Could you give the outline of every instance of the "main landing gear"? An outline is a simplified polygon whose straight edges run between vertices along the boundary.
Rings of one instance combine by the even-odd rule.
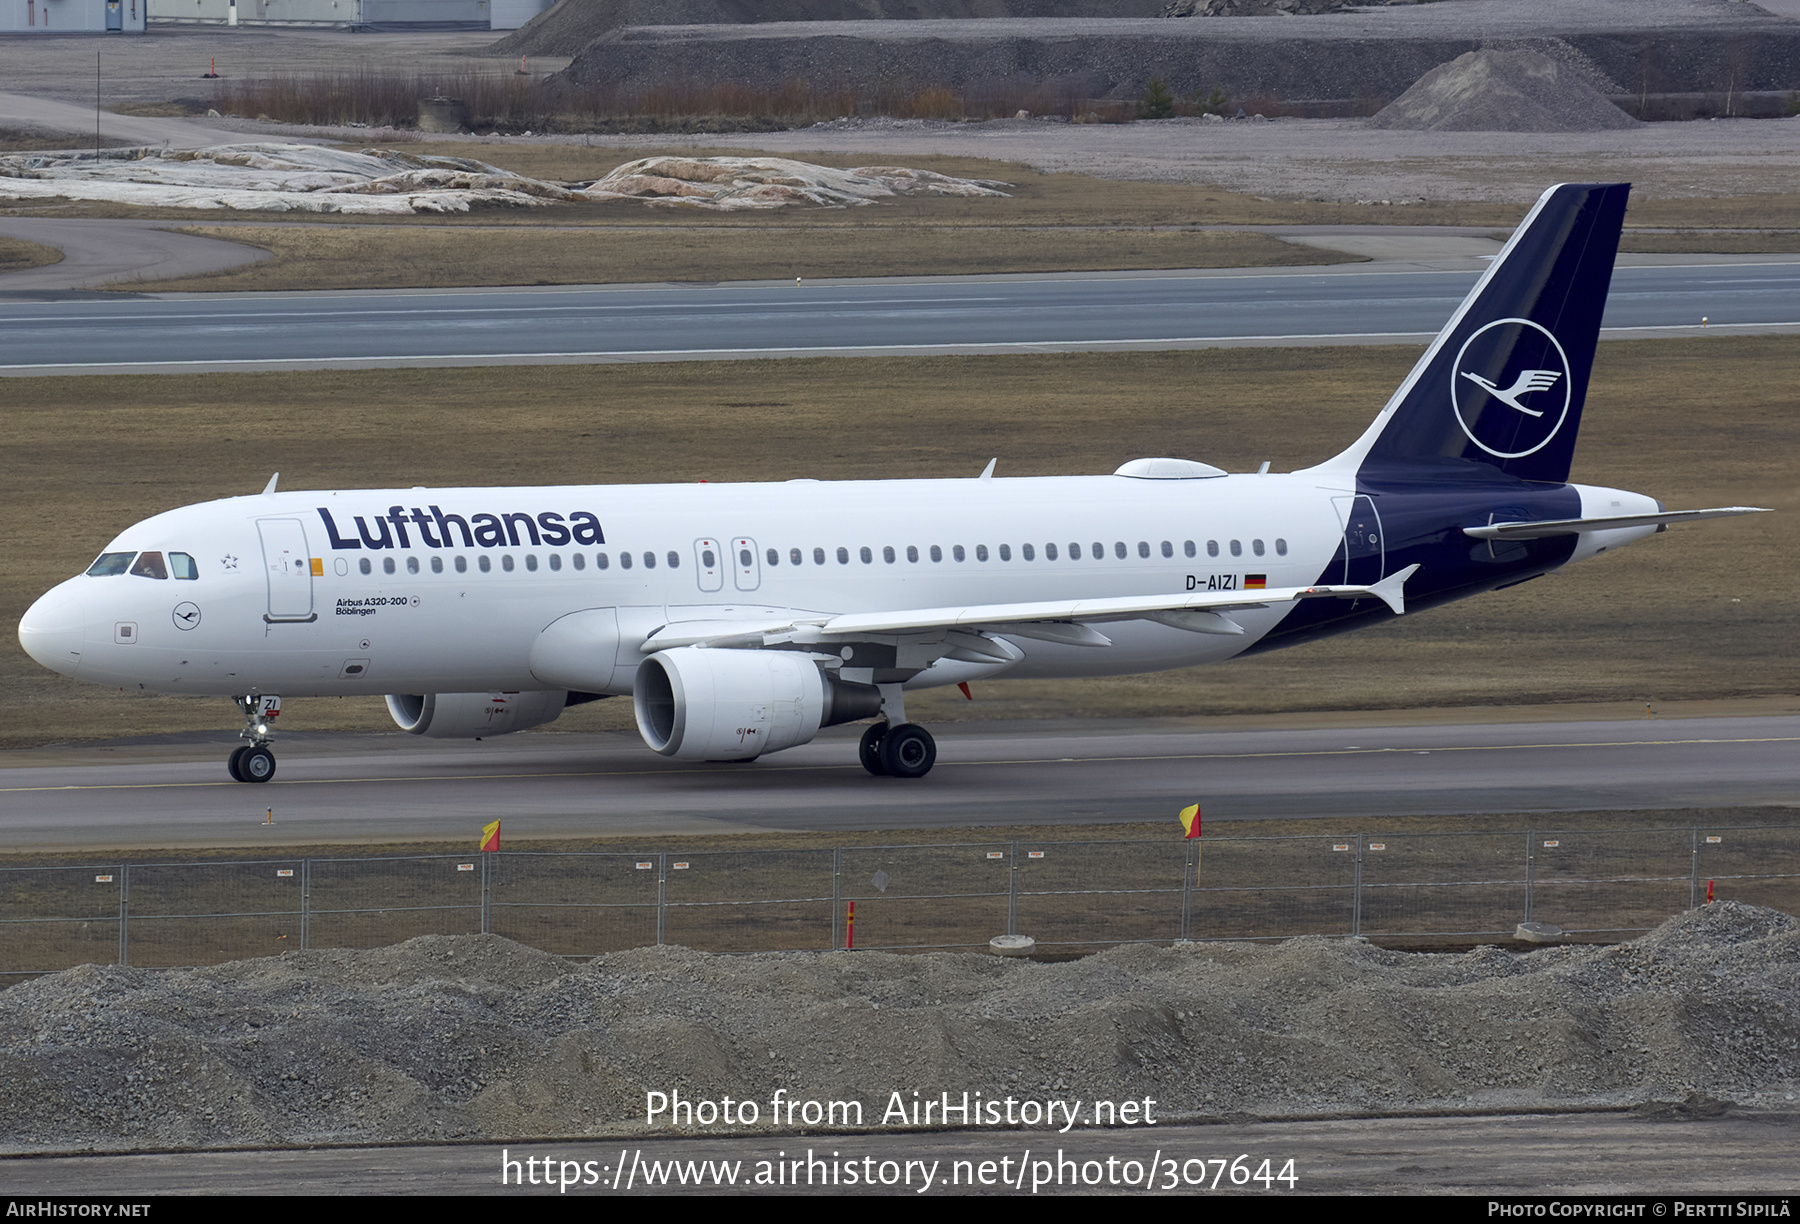
[[[884,720],[865,729],[859,748],[861,764],[871,775],[918,779],[928,773],[935,763],[936,751],[934,738],[923,726],[908,723],[892,726]]]
[[[280,711],[280,697],[253,695],[233,698],[245,717],[245,725],[239,736],[248,742],[235,749],[228,759],[228,771],[235,781],[250,783],[262,783],[271,780],[276,770],[276,759],[269,746],[271,739],[269,723]]]

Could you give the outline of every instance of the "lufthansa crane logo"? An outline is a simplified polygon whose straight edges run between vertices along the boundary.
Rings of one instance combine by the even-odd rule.
[[[1474,333],[1463,346],[1453,367],[1451,393],[1453,406],[1462,430],[1477,447],[1498,459],[1520,458],[1540,450],[1559,432],[1573,400],[1568,358],[1554,335],[1544,327],[1528,319],[1508,318],[1491,322]]]

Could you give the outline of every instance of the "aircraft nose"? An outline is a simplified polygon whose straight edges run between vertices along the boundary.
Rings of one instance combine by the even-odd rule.
[[[73,676],[80,666],[86,627],[84,602],[76,585],[82,580],[76,579],[54,588],[32,604],[21,620],[18,633],[21,646],[38,663],[54,671]]]

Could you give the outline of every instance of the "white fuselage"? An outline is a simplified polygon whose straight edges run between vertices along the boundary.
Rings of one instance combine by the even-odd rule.
[[[543,689],[527,662],[535,636],[560,616],[586,608],[617,608],[625,647],[611,692],[631,690],[630,663],[646,633],[670,621],[751,619],[774,610],[832,613],[1238,588],[1260,576],[1269,588],[1315,582],[1338,548],[1344,528],[1333,500],[1350,494],[1306,474],[1167,480],[1110,476],[1014,479],[294,492],[222,500],[159,514],[121,533],[107,552],[180,551],[196,558],[199,576],[191,581],[123,575],[73,578],[46,595],[26,624],[57,625],[58,641],[26,645],[42,662],[85,680],[161,692],[319,694]],[[1033,677],[1120,674],[1215,661],[1242,652],[1280,620],[1285,608],[1236,613],[1242,636],[1196,634],[1141,620],[1109,626],[1106,650],[1022,640],[1025,655],[1006,674]],[[566,527],[576,512],[593,514],[604,542],[578,543]],[[948,672],[918,682],[955,683]],[[380,519],[402,506],[400,524]]]

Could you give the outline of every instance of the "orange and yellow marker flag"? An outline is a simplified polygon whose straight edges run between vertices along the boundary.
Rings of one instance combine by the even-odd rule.
[[[480,846],[480,850],[486,852],[497,852],[500,848],[500,833],[501,821],[497,819],[483,827]]]
[[[1184,829],[1185,839],[1199,839],[1202,834],[1202,821],[1200,807],[1197,803],[1182,809],[1179,814],[1179,819]]]

